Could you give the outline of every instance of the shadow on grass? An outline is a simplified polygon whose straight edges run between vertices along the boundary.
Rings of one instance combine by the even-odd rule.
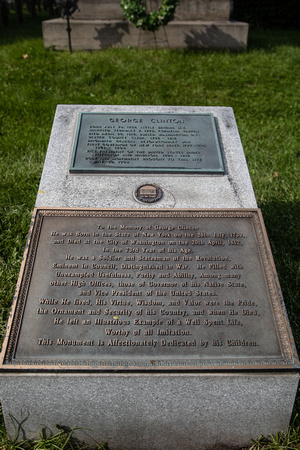
[[[300,353],[300,325],[299,321],[300,313],[300,306],[299,295],[300,289],[299,282],[300,276],[299,271],[300,249],[300,240],[299,242],[300,228],[299,220],[300,214],[300,202],[281,202],[279,201],[260,204],[270,243],[283,295],[298,353]],[[294,408],[294,418],[298,413],[297,422],[297,426],[300,427],[300,389],[299,389]]]
[[[299,220],[300,214],[300,202],[272,202],[260,205],[263,215],[273,255],[285,302],[291,323],[292,328],[298,349],[300,352],[300,326],[299,322],[300,310],[299,293],[300,289],[299,282],[299,270],[300,248],[299,238],[300,230]]]

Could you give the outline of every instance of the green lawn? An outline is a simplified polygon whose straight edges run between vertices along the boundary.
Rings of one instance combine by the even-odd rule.
[[[113,49],[97,52],[80,52],[72,54],[43,49],[40,20],[34,21],[25,15],[24,25],[16,26],[11,18],[10,28],[0,27],[0,187],[0,306],[0,338],[3,336],[19,270],[32,210],[34,205],[55,111],[57,104],[125,104],[213,106],[230,106],[234,109],[257,200],[264,217],[295,340],[300,349],[299,296],[299,163],[300,95],[300,31],[250,30],[249,49],[241,54],[224,51],[196,51]],[[300,433],[295,427],[298,443],[293,448],[300,448]],[[300,406],[296,407],[294,413],[300,412]],[[263,448],[288,448],[267,446]],[[4,449],[9,445],[3,442]]]

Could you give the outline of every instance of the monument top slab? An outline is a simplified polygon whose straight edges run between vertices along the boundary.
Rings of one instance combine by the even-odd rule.
[[[177,8],[176,7],[175,21],[182,20],[188,20],[192,21],[203,20],[207,21],[212,20],[229,20],[230,14],[230,0],[212,0],[208,1],[198,0],[181,0]],[[123,20],[124,16],[122,8],[120,6],[120,0],[79,0],[78,2],[79,10],[74,15],[75,19],[93,20],[97,19],[102,20]],[[150,0],[145,0],[146,6],[148,11],[153,10],[153,2]]]
[[[54,207],[139,208],[140,204],[136,199],[135,192],[142,185],[157,185],[163,191],[163,195],[153,208],[244,208],[256,208],[257,205],[232,108],[220,107],[151,106],[91,105],[59,105],[57,108],[36,203],[36,207]],[[210,127],[210,135],[215,149],[216,161],[220,163],[218,173],[194,173],[190,172],[180,173],[172,172],[158,173],[149,159],[149,169],[143,173],[110,172],[102,173],[94,172],[90,173],[76,172],[70,173],[70,167],[72,151],[77,140],[76,131],[80,125],[82,117],[108,117],[110,114],[112,118],[132,117],[136,120],[156,117],[165,118],[192,117],[197,122],[197,117],[205,117]],[[124,144],[124,133],[130,130],[127,126],[122,130],[118,121],[118,132],[121,139],[113,145]],[[144,145],[148,145],[152,136],[144,136]],[[195,145],[190,139],[197,139],[189,134],[187,145]],[[134,154],[133,149],[125,148],[125,150]],[[204,144],[197,136],[198,145]],[[146,153],[142,152],[139,157],[144,158]],[[110,136],[116,139],[114,135],[106,135],[107,141]],[[165,134],[164,138],[175,138]],[[116,152],[116,159],[122,153]],[[141,143],[141,135],[137,139]],[[161,156],[165,158],[165,151]],[[176,142],[172,139],[167,142]],[[224,167],[222,172],[221,161]],[[139,128],[138,135],[142,132]]]

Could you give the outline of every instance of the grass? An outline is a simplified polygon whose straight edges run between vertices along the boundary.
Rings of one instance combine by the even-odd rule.
[[[21,261],[32,210],[34,205],[55,111],[56,104],[132,104],[218,106],[231,106],[234,110],[258,204],[263,213],[296,344],[300,349],[299,296],[299,202],[300,56],[300,31],[250,30],[248,51],[241,53],[231,53],[227,51],[205,51],[114,49],[97,52],[58,52],[43,49],[40,19],[34,20],[25,15],[24,24],[17,26],[11,16],[9,28],[0,27],[0,154],[0,220],[0,338],[3,337]],[[299,447],[267,443],[266,438],[260,438],[252,449],[269,448],[300,448],[300,433],[295,422],[288,439],[296,441]],[[24,448],[10,446],[4,439],[2,429],[1,448]],[[294,415],[300,410],[297,400]],[[63,434],[59,433],[58,439],[63,439]],[[281,434],[277,440],[285,439]]]
[[[299,438],[300,434],[300,430],[299,426],[294,425],[294,426],[289,427],[286,433],[279,432],[274,435],[269,436],[265,437],[263,436],[259,437],[255,442],[254,440],[252,445],[249,450],[269,450],[274,449],[281,450],[285,449],[286,450],[292,450],[297,449],[299,450],[300,446]]]

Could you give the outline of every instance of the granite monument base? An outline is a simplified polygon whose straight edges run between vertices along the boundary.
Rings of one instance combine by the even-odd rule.
[[[229,20],[231,11],[231,0],[180,0],[179,4],[177,5],[174,20]],[[78,10],[72,15],[76,19],[94,19],[123,20],[124,18],[124,13],[120,5],[120,0],[78,0]],[[158,8],[157,0],[154,3],[153,0],[145,0],[146,10],[149,12]]]
[[[222,21],[174,21],[154,33],[146,31],[141,31],[127,21],[113,20],[81,20],[77,19],[71,21],[71,31],[72,46],[73,50],[99,50],[111,47],[118,48],[124,48],[128,47],[149,49],[154,48],[189,48],[193,49],[208,48],[225,48],[239,51],[245,49],[247,45],[248,31],[248,24],[243,22],[238,22],[226,20]],[[66,21],[62,19],[54,19],[43,22],[43,28],[44,46],[48,48],[52,47],[57,50],[64,50],[68,49],[68,35],[66,29]]]
[[[90,445],[107,441],[111,450],[176,449],[236,449],[250,445],[252,438],[287,430],[297,390],[299,365],[261,215],[258,210],[232,108],[77,105],[61,105],[57,110],[36,203],[36,207],[1,356],[0,373],[0,394],[7,430],[12,439],[37,438],[43,429],[45,433],[57,433],[57,427],[76,428],[76,436]],[[128,162],[132,171],[137,161],[150,161],[150,173],[138,172],[103,173],[107,165]],[[155,203],[141,203],[135,195],[139,188],[157,186],[164,196]],[[218,156],[218,144],[222,155],[222,167],[216,166],[212,173],[186,171],[190,161],[198,161],[201,170],[210,170],[209,149]],[[185,160],[182,171],[154,173],[154,167],[164,166],[170,159]],[[206,137],[200,124],[209,115],[214,126],[209,132],[212,142]],[[93,172],[83,166],[92,160]]]
[[[298,374],[292,373],[252,374],[248,373],[158,374],[81,374],[74,371],[69,373],[38,374],[34,373],[1,375],[0,386],[7,430],[12,439],[37,438],[43,427],[47,433],[57,433],[56,425],[67,427],[81,427],[74,433],[77,437],[90,444],[108,442],[110,450],[192,449],[203,450],[239,449],[244,446],[251,446],[251,438],[287,430],[298,383]]]
[[[148,204],[153,208],[164,209],[189,208],[257,208],[257,205],[240,137],[232,108],[224,107],[147,106],[131,105],[58,105],[55,116],[42,176],[36,201],[36,207],[76,207],[111,208],[140,208],[146,205],[136,201],[133,194],[138,186],[144,184],[155,184],[160,186],[165,194],[160,202]],[[73,143],[80,113],[123,115],[122,114],[155,114],[213,114],[215,119],[224,161],[225,171],[224,176],[212,173],[203,174],[199,176],[194,174],[159,173],[133,173],[129,174],[109,173],[100,175],[85,173],[70,173],[69,169]]]

